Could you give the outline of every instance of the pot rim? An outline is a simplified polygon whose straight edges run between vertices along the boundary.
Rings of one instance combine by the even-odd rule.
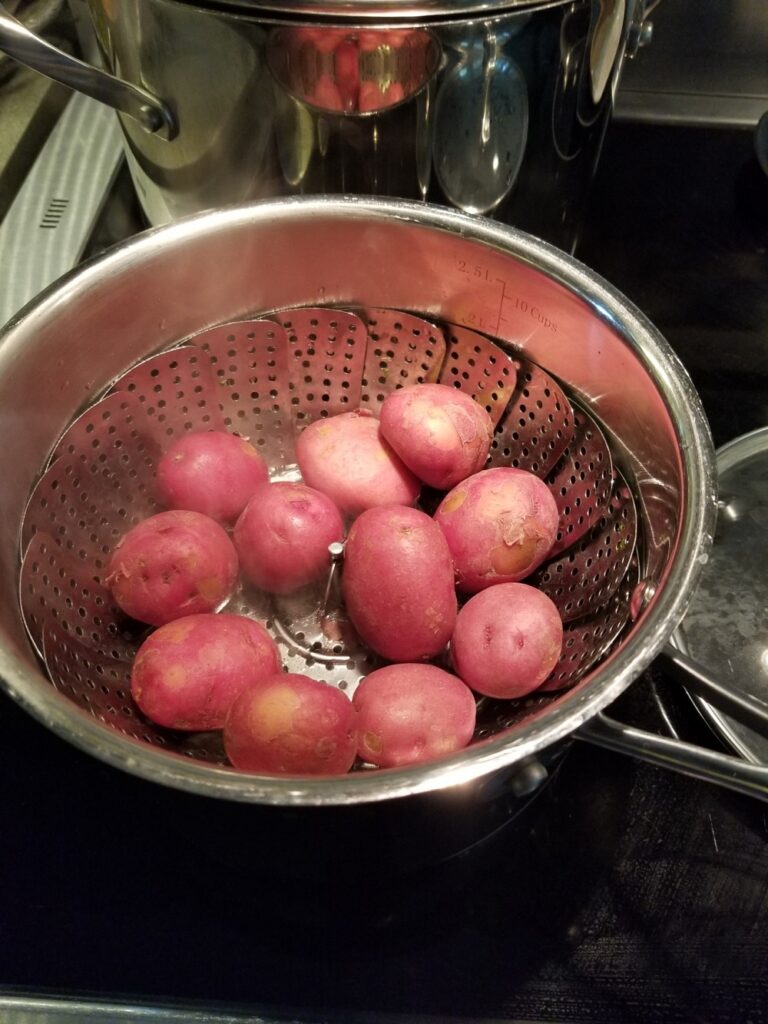
[[[288,18],[320,26],[328,19],[332,19],[341,26],[346,24],[366,29],[378,25],[390,27],[459,22],[467,18],[491,20],[504,15],[532,13],[554,7],[566,6],[570,0],[174,0],[182,5],[213,13],[227,14],[238,17],[260,19]]]
[[[517,229],[435,206],[398,200],[350,197],[297,198],[265,201],[206,212],[134,236],[57,280],[17,314],[0,333],[0,346],[13,344],[16,335],[34,336],[36,324],[87,293],[90,285],[149,259],[160,250],[183,246],[185,239],[213,236],[223,227],[246,229],[267,222],[326,217],[382,221],[401,221],[463,237],[512,256],[546,273],[580,298],[596,316],[608,323],[631,347],[653,379],[675,423],[686,491],[674,558],[663,583],[643,613],[643,621],[604,662],[532,721],[465,749],[442,760],[404,768],[358,772],[329,778],[279,777],[240,772],[162,751],[105,727],[53,688],[41,672],[31,673],[21,656],[0,647],[0,685],[24,708],[61,737],[102,760],[145,779],[198,794],[251,803],[282,805],[338,805],[373,802],[465,785],[491,773],[506,769],[573,734],[578,728],[617,698],[656,656],[683,617],[712,541],[716,512],[716,481],[714,448],[701,402],[682,363],[650,321],[615,288],[570,255]]]

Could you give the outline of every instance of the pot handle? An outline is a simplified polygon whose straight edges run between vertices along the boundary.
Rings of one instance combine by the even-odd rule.
[[[35,35],[10,15],[0,3],[0,50],[24,65],[76,91],[91,97],[133,118],[147,131],[165,140],[171,140],[177,133],[175,121],[167,105],[143,89],[123,81],[102,70],[95,68],[64,52]]]
[[[763,701],[735,691],[717,680],[701,665],[676,647],[668,643],[661,652],[660,657],[672,675],[685,685],[686,689],[755,732],[768,739],[768,706]]]
[[[577,737],[608,749],[629,754],[641,760],[768,801],[768,765],[760,764],[622,724],[604,714],[600,714],[578,730]],[[669,642],[659,654],[670,671],[686,688],[718,709],[768,739],[768,705],[758,699],[737,692],[715,679],[704,667]]]
[[[733,790],[768,802],[768,766],[750,763],[740,758],[628,726],[601,713],[577,730],[577,738],[614,751],[628,754],[646,762]]]

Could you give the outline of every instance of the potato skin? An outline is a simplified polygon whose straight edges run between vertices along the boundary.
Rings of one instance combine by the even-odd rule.
[[[171,444],[158,463],[157,472],[158,495],[163,503],[172,509],[181,509],[199,512],[223,523],[232,523],[240,515],[255,489],[269,478],[266,464],[254,447],[245,439],[223,431],[207,431],[186,434]]]
[[[245,616],[201,614],[178,619],[159,628],[146,639],[139,649],[132,668],[131,689],[133,698],[143,713],[158,725],[178,730],[206,730],[222,728],[230,706],[241,691],[280,671],[280,660],[276,644],[261,624]]]
[[[448,546],[437,524],[421,511],[399,505],[367,510],[353,524],[346,543],[342,580],[344,598],[350,619],[364,643],[389,661],[412,662],[425,660],[439,654],[448,642],[456,619],[457,601],[453,583],[453,566]]]
[[[129,616],[158,627],[182,616],[213,611],[231,594],[237,578],[238,562],[234,546],[223,528],[213,520],[197,512],[185,511],[167,511],[148,518],[127,532],[113,551],[108,568],[107,582],[118,606]]]
[[[299,435],[296,445],[297,459],[305,483],[327,495],[336,505],[343,515],[352,517],[369,508],[392,504],[413,505],[420,490],[420,483],[381,436],[379,422],[367,409],[315,421]]]
[[[468,687],[457,677],[433,665],[415,664],[397,664],[376,670],[362,680],[353,696],[353,703],[358,712],[358,753],[361,758],[379,767],[392,767],[426,761],[455,752],[468,744],[474,732],[476,717],[475,699]]]
[[[355,761],[357,745],[356,713],[351,701],[340,690],[301,674],[279,673],[242,692],[231,706],[224,727],[224,746],[230,761],[234,767],[247,771],[271,774],[315,775],[345,774]]]
[[[455,565],[457,586],[461,592],[473,593],[494,585],[524,579],[544,560],[554,544],[557,533],[559,515],[554,498],[545,484],[531,473],[520,469],[502,467],[483,471],[465,480],[446,495],[435,513],[435,519],[446,537]]]
[[[299,483],[280,482],[261,485],[255,492],[236,524],[233,537],[242,572],[255,586],[272,593],[285,594],[316,581],[328,573],[330,564],[328,546],[343,539],[344,527],[340,513],[330,498],[315,489]]]
[[[480,471],[486,463],[493,435],[492,422],[486,410],[469,396],[451,385],[426,383],[398,389],[388,395],[382,405],[380,413],[381,433],[409,469],[423,482],[436,489],[448,490],[469,476]]]
[[[521,697],[533,691],[547,679],[559,658],[563,640],[563,627],[558,611],[551,599],[534,587],[520,582],[495,586],[472,597],[459,613],[451,642],[451,654],[455,671],[472,690],[487,696],[506,699]]]

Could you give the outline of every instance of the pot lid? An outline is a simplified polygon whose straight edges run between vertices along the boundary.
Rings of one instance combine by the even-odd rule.
[[[768,704],[768,431],[767,427],[739,437],[717,451],[717,465],[720,495],[717,532],[709,558],[684,620],[675,637],[676,644],[703,666],[722,683]],[[744,758],[756,763],[768,763],[768,737],[761,736],[715,709],[700,698],[693,697],[711,724]]]
[[[303,16],[313,19],[334,18],[366,24],[378,22],[406,23],[456,20],[470,15],[490,18],[512,11],[530,12],[564,5],[569,0],[202,0],[184,0],[199,6],[223,9],[236,14]]]

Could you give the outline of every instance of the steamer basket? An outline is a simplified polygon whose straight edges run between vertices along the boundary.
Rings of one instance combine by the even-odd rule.
[[[532,756],[569,736],[618,696],[660,651],[683,615],[711,541],[715,513],[714,454],[700,403],[683,368],[658,333],[622,296],[576,261],[522,233],[423,205],[371,200],[320,199],[273,202],[205,214],[140,236],[66,277],[27,308],[6,328],[0,349],[0,404],[11,443],[0,453],[2,532],[1,538],[0,675],[7,691],[46,725],[99,758],[166,785],[214,796],[265,804],[351,804],[443,789],[530,763]],[[17,590],[20,551],[43,536],[23,520],[28,497],[52,456],[65,468],[70,440],[88,437],[88,416],[63,433],[119,377],[121,389],[105,400],[115,414],[125,415],[137,393],[150,389],[170,360],[187,396],[200,389],[196,353],[226,352],[226,337],[213,328],[279,311],[273,318],[291,337],[324,327],[324,314],[305,325],[307,305],[358,309],[372,339],[393,308],[445,326],[449,356],[473,339],[490,338],[510,355],[509,366],[539,364],[567,387],[568,394],[607,431],[614,457],[633,489],[644,542],[633,570],[632,623],[610,654],[571,689],[523,702],[486,723],[484,734],[459,755],[407,769],[361,772],[330,779],[266,777],[232,771],[193,743],[183,753],[163,747],[153,732],[144,739],[121,732],[107,715],[90,713],[47,679],[26,634]],[[142,459],[159,438],[146,437],[124,482],[125,496],[92,485],[88,495],[108,518],[140,505],[146,492]],[[292,444],[278,401],[256,426],[275,467],[291,467]],[[334,312],[367,401],[377,401],[358,319]],[[238,407],[230,390],[230,407],[191,402],[183,420],[230,425]],[[493,461],[504,463],[506,393],[501,375],[488,401],[500,421]],[[274,332],[264,323],[253,337],[253,366],[277,373],[266,357]],[[577,411],[574,424],[579,445],[600,444],[600,431]],[[124,376],[139,360],[199,335],[203,348],[182,348]],[[83,616],[90,600],[88,560],[83,549],[77,583]],[[430,336],[429,360],[421,368],[428,379],[442,361],[441,338]],[[306,411],[310,386],[290,400]],[[344,408],[341,388],[328,391],[329,400]],[[50,668],[67,648],[44,653]],[[626,502],[618,501],[617,514],[626,515]]]

